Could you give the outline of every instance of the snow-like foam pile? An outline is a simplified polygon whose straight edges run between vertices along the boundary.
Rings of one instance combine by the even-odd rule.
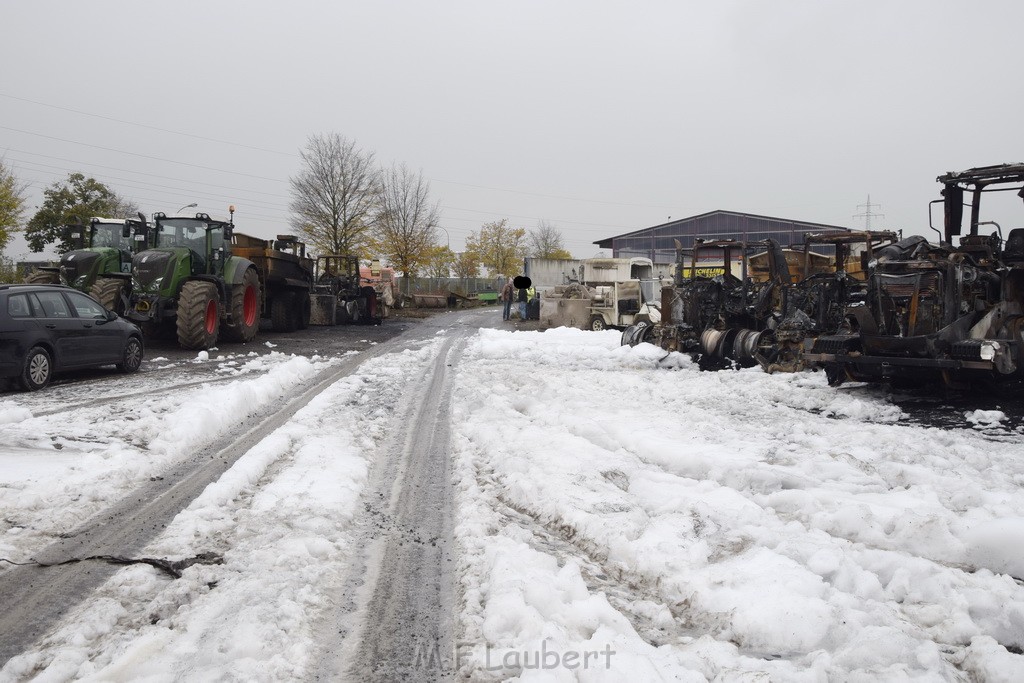
[[[760,370],[702,372],[682,358],[663,371],[665,353],[648,345],[622,349],[618,334],[561,329],[536,334],[483,330],[470,346],[459,375],[454,418],[459,484],[464,639],[473,645],[461,673],[483,679],[518,674],[533,681],[545,672],[551,680],[754,680],[758,675],[777,680],[955,680],[967,673],[982,679],[1024,679],[1024,562],[1024,461],[1019,444],[989,441],[973,429],[943,430],[909,425],[900,409],[872,392],[829,388],[821,373],[764,375]],[[607,665],[583,671],[560,664],[546,672],[522,666],[522,653],[599,651],[607,645],[616,653]],[[509,652],[508,667],[491,668]]]

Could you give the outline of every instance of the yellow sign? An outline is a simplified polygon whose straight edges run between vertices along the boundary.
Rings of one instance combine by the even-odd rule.
[[[694,270],[692,267],[683,267],[681,270],[682,277],[687,278],[694,277],[694,276],[711,278],[725,274],[725,270],[724,266],[708,266],[704,267],[699,267]]]

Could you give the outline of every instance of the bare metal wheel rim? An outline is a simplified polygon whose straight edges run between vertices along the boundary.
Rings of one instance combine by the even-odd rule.
[[[29,366],[29,376],[33,383],[38,384],[42,384],[48,379],[49,371],[49,359],[43,354],[37,354],[31,358]]]

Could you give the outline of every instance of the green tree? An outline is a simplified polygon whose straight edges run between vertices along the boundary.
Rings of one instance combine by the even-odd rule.
[[[48,245],[59,241],[57,252],[63,253],[71,249],[72,244],[64,239],[64,225],[79,223],[84,224],[94,217],[127,218],[137,213],[138,207],[131,202],[122,198],[104,184],[92,178],[86,178],[82,173],[71,173],[65,181],[55,183],[45,190],[43,205],[29,221],[25,230],[25,237],[32,251],[40,252]]]
[[[471,251],[477,255],[481,264],[493,275],[515,276],[522,273],[524,260],[528,253],[526,241],[526,230],[521,228],[510,228],[506,219],[483,224],[479,232],[470,233],[466,240],[467,251]]]
[[[455,277],[462,278],[476,278],[479,273],[479,256],[474,252],[467,250],[456,254],[456,258],[452,267]]]
[[[25,207],[25,193],[26,185],[17,179],[1,158],[0,161],[0,253],[4,249],[20,226]]]
[[[23,276],[19,275],[17,271],[16,264],[9,258],[0,254],[0,284],[4,284],[19,283],[23,281]]]
[[[451,271],[456,259],[455,253],[447,246],[434,246],[430,251],[428,263],[427,265],[429,276],[436,278],[447,278],[451,276]]]
[[[421,173],[413,173],[403,164],[392,168],[384,174],[374,247],[387,259],[391,266],[402,272],[405,282],[429,263],[432,249],[436,248],[436,230],[439,220],[439,210],[436,203],[431,203],[429,183]]]
[[[536,230],[530,231],[528,238],[529,248],[529,256],[537,258],[560,259],[571,259],[572,255],[565,249],[561,232],[547,221],[541,219]]]
[[[289,224],[319,253],[366,256],[377,209],[380,190],[380,172],[375,163],[373,153],[360,150],[354,142],[336,133],[310,136],[305,150],[300,152],[303,163],[302,171],[290,179],[292,197],[289,207],[293,214]]]

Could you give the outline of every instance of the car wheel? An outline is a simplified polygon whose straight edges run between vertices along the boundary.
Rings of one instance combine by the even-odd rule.
[[[594,315],[591,319],[589,329],[593,331],[602,331],[606,329],[606,325],[603,316],[599,315]]]
[[[116,366],[120,372],[128,374],[138,371],[142,363],[144,350],[141,340],[135,336],[131,336],[127,342],[123,354],[123,361]]]
[[[37,346],[28,351],[20,379],[21,386],[28,391],[34,391],[44,388],[50,381],[52,375],[53,367],[51,356],[43,347]]]

